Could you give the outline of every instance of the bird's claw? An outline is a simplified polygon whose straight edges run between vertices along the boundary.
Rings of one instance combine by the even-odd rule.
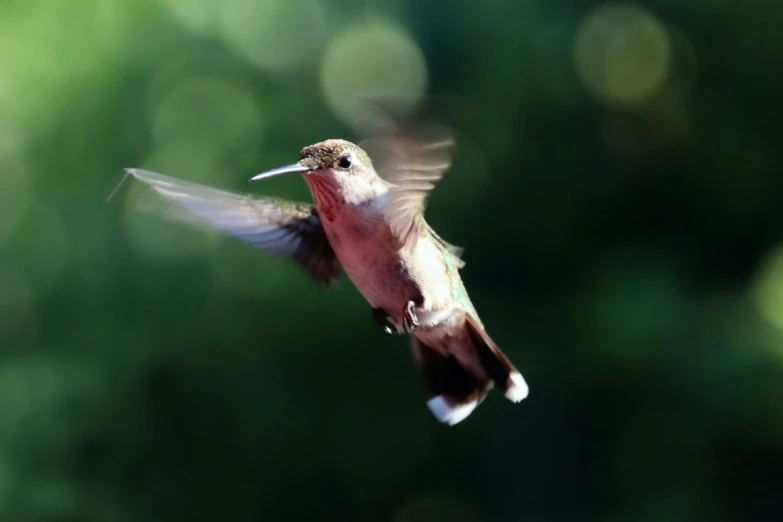
[[[410,333],[414,331],[418,328],[419,324],[415,309],[415,305],[414,301],[409,301],[406,306],[405,310],[403,312],[403,325],[405,332]]]
[[[374,320],[381,328],[384,333],[388,335],[392,335],[397,333],[397,328],[393,325],[389,319],[389,315],[381,308],[372,308],[372,316]]]

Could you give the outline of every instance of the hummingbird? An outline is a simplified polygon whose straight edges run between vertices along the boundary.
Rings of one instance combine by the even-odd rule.
[[[423,218],[428,195],[450,165],[454,141],[450,136],[427,141],[409,137],[372,138],[359,145],[340,139],[331,139],[302,148],[297,162],[255,175],[251,182],[294,173],[302,176],[310,191],[314,203],[308,204],[267,197],[241,195],[138,169],[126,169],[127,173],[166,200],[169,217],[216,228],[265,251],[292,259],[318,283],[333,284],[344,271],[371,307],[371,317],[385,335],[408,335],[413,355],[424,382],[428,407],[439,422],[453,426],[468,417],[494,386],[515,404],[528,396],[528,387],[522,376],[486,332],[461,279],[462,249],[443,240]],[[375,148],[373,160],[365,149]]]

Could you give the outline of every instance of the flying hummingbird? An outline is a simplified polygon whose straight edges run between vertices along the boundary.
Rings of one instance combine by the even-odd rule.
[[[332,283],[343,269],[372,308],[372,318],[386,334],[409,334],[413,353],[422,375],[428,395],[427,406],[438,420],[451,426],[465,419],[494,386],[502,390],[507,398],[516,403],[527,397],[528,387],[522,376],[487,334],[459,276],[462,250],[442,239],[424,220],[426,197],[448,167],[454,141],[450,138],[426,141],[398,136],[369,140],[377,152],[376,165],[361,146],[336,138],[303,148],[296,163],[255,175],[251,182],[286,174],[301,174],[308,186],[315,204],[296,203],[274,198],[243,196],[137,169],[127,169],[129,174],[150,187],[169,202],[168,212],[171,217],[200,222],[231,234],[260,249],[293,259],[319,283]]]

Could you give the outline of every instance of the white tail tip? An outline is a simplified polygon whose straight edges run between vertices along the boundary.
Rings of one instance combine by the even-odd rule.
[[[427,402],[427,405],[435,417],[441,422],[450,425],[455,425],[468,417],[478,404],[478,400],[473,400],[467,403],[454,406],[450,406],[442,396],[437,396]]]
[[[529,388],[526,382],[519,372],[515,371],[509,375],[509,380],[512,384],[506,389],[505,396],[514,403],[518,403],[527,397],[529,392]]]

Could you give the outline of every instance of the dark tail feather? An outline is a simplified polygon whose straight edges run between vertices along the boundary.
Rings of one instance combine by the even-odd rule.
[[[481,402],[492,387],[496,386],[504,392],[507,398],[517,403],[527,396],[528,387],[521,375],[478,324],[468,316],[465,325],[476,354],[475,360],[482,368],[467,368],[463,366],[465,358],[458,359],[454,353],[444,353],[424,344],[414,336],[411,336],[413,352],[421,370],[429,398],[427,405],[439,421],[451,425],[456,424],[468,417]]]
[[[481,382],[475,378],[450,354],[444,354],[424,344],[414,336],[410,336],[414,355],[421,370],[422,375],[429,398],[427,405],[439,421],[450,425],[454,425],[463,420],[469,415],[483,399],[491,386],[491,382]]]
[[[477,349],[482,366],[497,387],[504,392],[505,396],[514,403],[519,402],[528,396],[528,386],[521,374],[491,339],[483,328],[470,317],[466,316],[466,326]]]

